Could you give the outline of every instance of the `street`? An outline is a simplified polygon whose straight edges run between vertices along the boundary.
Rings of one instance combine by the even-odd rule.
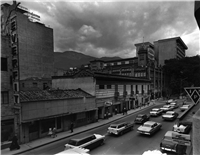
[[[67,138],[59,141],[33,150],[25,153],[23,154],[31,154],[29,155],[38,154],[46,154],[51,155],[55,154],[64,150],[64,146],[68,141],[69,139],[74,138],[83,137],[83,136],[95,133],[103,135],[106,135],[106,140],[104,145],[90,151],[90,154],[93,155],[99,154],[104,155],[113,154],[117,155],[126,154],[140,154],[140,155],[144,152],[148,150],[153,150],[157,149],[159,150],[160,143],[164,135],[168,130],[172,130],[172,127],[176,120],[174,121],[164,121],[162,120],[162,116],[157,116],[159,117],[150,117],[150,120],[162,123],[162,127],[161,130],[154,134],[155,135],[149,136],[141,135],[136,132],[139,125],[136,124],[133,131],[127,133],[119,137],[111,135],[107,135],[107,129],[109,125],[106,125],[84,133],[73,136],[71,138]],[[135,118],[138,113],[142,113],[149,114],[149,111],[153,108],[151,107],[138,112],[128,116],[116,122],[122,122],[124,121],[129,122],[133,122]],[[178,108],[174,110],[178,112],[179,113],[181,113],[179,108]],[[164,104],[159,104],[161,105],[155,105],[155,107],[160,107]],[[166,153],[169,154],[174,154],[172,153]]]

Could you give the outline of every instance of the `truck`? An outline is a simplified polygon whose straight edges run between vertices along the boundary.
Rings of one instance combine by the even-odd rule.
[[[130,122],[124,122],[120,123],[112,124],[108,127],[108,132],[107,130],[108,134],[112,135],[111,134],[115,135],[119,136],[117,135],[122,135],[127,132],[132,131],[134,126],[134,123]]]

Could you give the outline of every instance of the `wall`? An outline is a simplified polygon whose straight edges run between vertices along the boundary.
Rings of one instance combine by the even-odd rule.
[[[17,13],[18,36],[19,56],[20,78],[20,80],[27,79],[25,78],[32,77],[37,77],[50,78],[53,74],[54,54],[53,56],[54,49],[53,44],[54,46],[53,39],[53,29],[46,27],[43,25],[29,21],[26,16],[20,13]]]
[[[95,98],[93,97],[91,98],[85,98],[68,99],[56,100],[46,101],[30,102],[22,103],[22,121],[28,121],[32,119],[37,119],[52,116],[70,113],[76,113],[89,110],[90,109],[95,109],[96,107],[95,102]]]
[[[52,88],[58,89],[56,88],[63,89],[75,89],[80,88],[93,96],[97,95],[95,93],[95,83],[96,83],[93,77],[83,77],[79,78],[75,78],[73,79],[68,78],[58,79],[52,79]]]
[[[193,117],[193,155],[199,155],[200,153],[200,131],[199,133],[200,129],[200,108]],[[200,104],[199,102],[198,104]]]

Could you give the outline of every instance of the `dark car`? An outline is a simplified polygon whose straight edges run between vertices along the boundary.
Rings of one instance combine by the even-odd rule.
[[[175,124],[174,123],[173,130],[173,131],[184,134],[189,134],[192,128],[192,122],[186,121],[182,121],[184,122],[179,122]]]
[[[150,116],[146,114],[138,114],[136,117],[134,122],[138,124],[142,124],[147,121],[149,120]]]
[[[104,144],[105,138],[105,137],[106,136],[97,134],[93,134],[82,138],[74,139],[70,139],[68,143],[66,144],[65,145],[65,150],[78,147],[87,149],[91,150],[99,146]]]

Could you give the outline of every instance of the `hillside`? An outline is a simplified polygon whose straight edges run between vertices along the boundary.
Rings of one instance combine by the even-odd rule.
[[[67,70],[71,67],[79,67],[84,64],[88,64],[89,62],[93,60],[98,59],[106,61],[112,60],[121,59],[120,57],[108,57],[96,58],[91,56],[85,55],[84,54],[73,51],[66,51],[64,52],[54,52],[54,61],[55,69],[58,69]]]

